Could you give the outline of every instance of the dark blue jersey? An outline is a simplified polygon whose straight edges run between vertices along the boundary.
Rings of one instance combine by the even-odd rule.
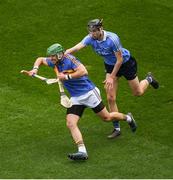
[[[68,91],[70,93],[71,97],[76,97],[82,95],[95,88],[95,85],[89,80],[88,76],[84,75],[85,76],[81,76],[81,77],[68,80],[66,80],[62,81],[65,87]],[[65,74],[70,74],[74,72],[75,72],[75,70],[81,63],[80,61],[73,56],[69,54],[68,54],[63,57],[63,58],[56,66],[57,67],[59,72],[61,72]],[[52,62],[50,59],[51,58],[46,58],[47,63],[50,67],[54,68],[55,66]]]

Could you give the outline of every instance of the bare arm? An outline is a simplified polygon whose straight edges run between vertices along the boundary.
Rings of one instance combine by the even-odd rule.
[[[115,63],[112,73],[108,76],[107,77],[105,83],[107,84],[105,84],[107,89],[112,89],[113,87],[113,82],[115,78],[115,77],[121,66],[123,61],[122,52],[121,51],[117,51],[115,54],[115,55],[117,59],[116,63]]]
[[[80,50],[81,49],[85,47],[85,45],[80,42],[80,43],[77,44],[71,48],[67,49],[65,52],[65,54],[71,54],[75,52]]]
[[[87,70],[83,64],[80,64],[75,70],[75,72],[71,74],[71,77],[74,78],[78,78],[85,75],[88,75],[88,71]]]
[[[38,67],[43,64],[48,66],[48,65],[44,57],[39,57],[39,59],[38,57],[34,63],[34,68],[35,66]]]
[[[115,63],[114,68],[111,74],[111,78],[115,78],[115,77],[121,66],[123,61],[122,53],[123,52],[119,51],[115,53],[116,59],[117,57],[117,62]]]
[[[29,71],[29,75],[32,76],[33,74],[37,74],[38,72],[39,67],[40,65],[44,65],[48,66],[48,65],[44,57],[39,57],[39,59],[38,57],[34,63],[33,68],[33,69]]]

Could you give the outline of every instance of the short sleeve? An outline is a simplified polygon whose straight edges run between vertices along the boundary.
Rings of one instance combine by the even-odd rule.
[[[75,69],[81,64],[80,60],[74,57],[73,55],[69,54],[67,55],[66,56],[66,57],[68,61],[67,61],[69,64],[69,68],[74,69]]]
[[[49,58],[46,58],[46,63],[47,61],[48,66],[54,68],[55,66]]]
[[[86,46],[90,45],[91,44],[92,38],[88,35],[85,37],[84,38],[84,39],[80,42]]]
[[[116,52],[122,49],[122,44],[121,46],[120,40],[118,36],[113,36],[115,37],[109,37],[111,41],[111,45],[112,51]]]
[[[72,64],[71,64],[73,69],[75,69],[82,63],[77,59],[76,58],[72,60]]]

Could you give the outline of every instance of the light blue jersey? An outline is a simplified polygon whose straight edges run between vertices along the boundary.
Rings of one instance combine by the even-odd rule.
[[[104,62],[109,65],[115,65],[116,61],[117,61],[116,57],[114,53],[120,50],[122,51],[123,61],[123,63],[127,62],[129,60],[130,56],[130,52],[126,49],[122,47],[119,37],[114,33],[106,31],[104,31],[104,36],[102,41],[99,41],[94,39],[89,35],[88,35],[80,42],[85,45],[87,45],[85,46],[91,45],[94,51],[98,54],[104,58]]]
[[[62,81],[63,84],[70,94],[71,97],[77,97],[86,93],[91,90],[95,88],[95,86],[89,79],[86,75],[79,78],[69,79],[71,80],[66,80]],[[79,60],[78,60],[73,56],[69,54],[66,54],[63,59],[56,65],[58,69],[59,72],[63,72],[65,74],[69,74],[75,72],[75,69],[81,64]],[[49,58],[46,58],[48,65],[49,66],[53,68],[55,67],[55,66]]]

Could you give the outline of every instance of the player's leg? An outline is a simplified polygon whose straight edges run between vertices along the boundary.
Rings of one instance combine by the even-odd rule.
[[[138,96],[142,96],[145,92],[150,84],[151,85],[156,89],[159,87],[159,83],[156,80],[152,75],[151,73],[148,73],[147,77],[145,77],[147,78],[140,81],[139,80],[137,76],[137,63],[135,59],[136,58],[130,57],[129,61],[128,62],[124,64],[124,69],[123,74],[128,81],[129,85],[132,90],[133,95]]]
[[[154,89],[158,89],[159,87],[159,83],[152,74],[153,73],[149,72],[148,71],[146,79],[149,83]]]
[[[133,133],[134,132],[135,132],[137,128],[136,122],[135,121],[131,113],[125,114],[118,112],[113,112],[109,113],[106,108],[105,106],[103,109],[101,107],[99,112],[99,106],[102,107],[103,107],[100,103],[95,109],[98,111],[95,111],[99,117],[105,121],[110,121],[114,120],[121,121],[127,121]]]
[[[79,129],[77,124],[79,120],[80,117],[76,115],[72,114],[68,114],[66,118],[66,124],[71,133],[73,139],[76,144],[81,143],[83,143],[83,140],[82,135]]]
[[[152,85],[156,90],[159,86],[159,84],[154,78],[154,77],[149,74],[146,78],[147,79],[141,80],[139,83],[139,80],[137,76],[136,75],[135,79],[131,80],[128,80],[129,85],[132,90],[133,95],[138,96],[142,96],[145,92],[150,84],[152,84]]]
[[[84,143],[82,135],[80,130],[78,126],[78,122],[84,110],[84,107],[79,105],[78,106],[74,105],[72,107],[67,110],[66,122],[67,126],[69,129],[71,133],[72,137],[78,148],[78,152],[76,153],[72,153],[68,155],[69,158],[73,160],[84,160],[88,159],[87,151],[85,146]]]
[[[147,89],[149,85],[149,82],[145,79],[139,82],[139,80],[137,76],[132,80],[128,80],[128,82],[134,96],[140,96],[144,94],[144,93]]]
[[[118,108],[116,102],[117,93],[118,85],[118,77],[116,77],[114,81],[113,88],[114,89],[110,90],[106,89],[107,99],[109,110],[111,112],[118,112]],[[118,137],[120,134],[120,123],[117,121],[113,121],[113,124],[114,128],[111,134],[107,136],[110,139]]]

